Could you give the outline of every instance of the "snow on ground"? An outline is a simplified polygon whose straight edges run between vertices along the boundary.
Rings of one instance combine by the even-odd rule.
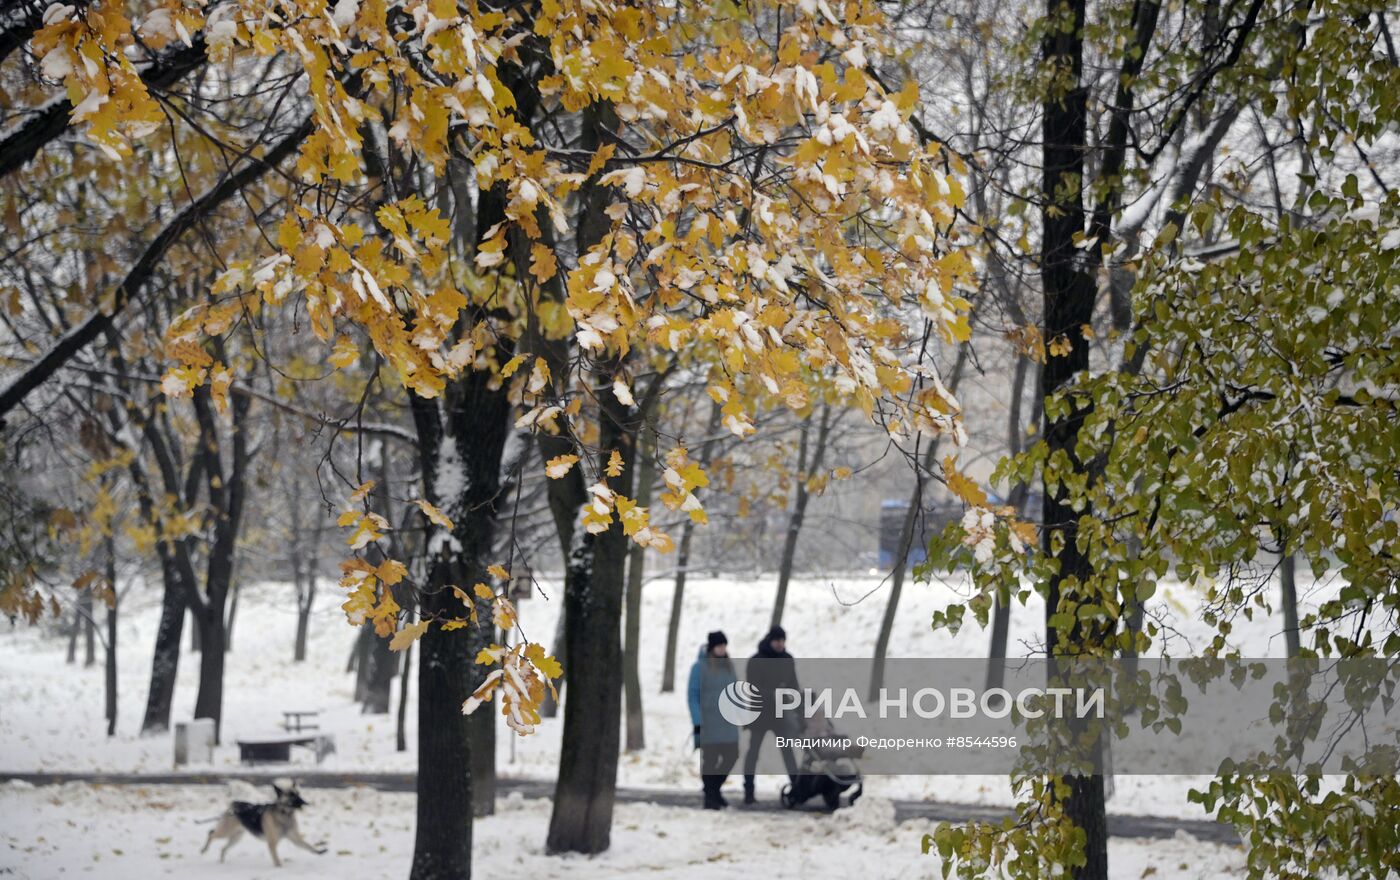
[[[90,876],[110,880],[145,880],[156,877],[238,878],[246,880],[336,876],[350,880],[404,876],[412,853],[413,805],[411,796],[360,789],[308,791],[311,804],[301,815],[300,826],[307,840],[326,843],[330,851],[321,857],[284,844],[278,848],[285,867],[275,870],[264,845],[245,836],[219,865],[215,844],[204,856],[199,851],[210,826],[196,821],[218,815],[232,793],[215,786],[102,787],[80,784],[35,788],[14,782],[0,787],[0,877],[45,878]],[[712,813],[642,804],[618,805],[610,850],[597,857],[554,857],[543,854],[543,832],[549,817],[549,803],[512,796],[502,799],[497,814],[474,825],[474,870],[478,877],[557,877],[600,880],[639,873],[664,880],[695,880],[725,876],[761,877],[860,878],[867,880],[940,876],[937,857],[921,855],[919,842],[931,826],[918,821],[894,825],[892,804],[874,799],[834,815],[774,813]],[[1114,878],[1214,878],[1243,874],[1244,855],[1238,848],[1202,843],[1184,836],[1150,843],[1112,839],[1109,853]]]
[[[19,626],[0,629],[0,771],[169,772],[172,768],[171,738],[139,736],[158,606],[154,589],[125,598],[119,642],[121,703],[117,737],[104,736],[101,661],[92,668],[64,664],[67,640],[51,630]],[[319,769],[329,771],[412,770],[416,756],[394,751],[394,717],[360,715],[345,666],[354,636],[339,610],[339,590],[330,584],[319,592],[307,663],[290,663],[295,620],[289,585],[266,582],[244,588],[226,672],[224,739],[212,765],[188,768],[203,773],[237,766],[236,738],[276,731],[283,709],[320,709],[322,730],[334,734],[338,750]],[[680,832],[687,811],[635,806],[620,807],[611,866],[598,876],[641,867],[655,855],[655,833],[686,836],[685,857],[734,861],[736,851],[708,834],[726,827],[760,842],[778,860],[797,858],[810,847],[824,866],[842,858],[893,866],[917,847],[922,831],[906,826],[870,828],[879,801],[906,798],[997,804],[1012,802],[1004,776],[868,777],[865,801],[833,822],[782,815],[712,818]],[[773,577],[691,580],[684,601],[675,693],[660,693],[666,622],[673,588],[670,579],[652,580],[644,590],[641,673],[645,701],[647,749],[620,758],[621,786],[684,789],[700,787],[683,689],[690,664],[708,629],[723,628],[735,657],[751,654],[765,629],[775,590]],[[888,593],[874,577],[799,579],[791,587],[785,623],[791,651],[799,657],[868,657]],[[85,846],[145,853],[159,837],[170,835],[217,797],[186,788],[152,788],[138,795],[103,789],[65,789],[61,797],[96,804],[138,798],[118,811],[128,816],[142,803],[169,804],[162,833],[127,835],[114,826],[98,834],[72,834],[59,807],[46,807],[54,793],[0,789],[0,813],[24,816],[25,834],[7,827],[9,845],[38,846],[40,836],[59,847],[80,839]],[[930,614],[955,595],[947,584],[907,584],[890,651],[894,657],[977,657],[986,652],[987,634],[970,626],[955,637],[929,630]],[[316,791],[316,798],[342,817],[381,797],[394,808],[373,811],[344,827],[347,841],[377,833],[385,849],[378,855],[355,850],[355,860],[385,858],[401,869],[410,841],[411,810],[400,795]],[[1116,778],[1111,813],[1204,817],[1185,797],[1198,777],[1123,777]],[[499,736],[498,766],[502,776],[551,779],[557,765],[562,719],[550,719],[531,737]],[[506,847],[526,861],[537,858],[549,807],[527,802],[482,825],[482,859],[498,859],[493,841],[520,839]],[[523,631],[531,640],[550,642],[559,608],[557,585],[546,579],[536,597],[521,604]],[[1261,618],[1237,624],[1233,637],[1247,656],[1281,655],[1280,622]],[[1115,876],[1138,855],[1165,876],[1177,863],[1172,842],[1115,842]],[[1193,614],[1197,596],[1181,586],[1159,592],[1181,638],[1201,644],[1207,636]],[[1035,603],[1012,610],[1011,653],[1028,653],[1043,625],[1043,608]],[[186,651],[181,658],[174,721],[191,717],[197,685],[198,656]],[[177,860],[190,855],[175,843],[132,860]],[[760,777],[759,798],[775,798],[781,780]],[[93,851],[88,855],[126,866],[126,859]],[[870,858],[866,847],[889,853],[889,862]],[[409,740],[412,744],[415,713],[409,706]],[[1174,655],[1189,654],[1186,644],[1177,643]]]

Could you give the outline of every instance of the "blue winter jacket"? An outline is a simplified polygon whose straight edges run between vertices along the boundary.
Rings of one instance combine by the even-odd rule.
[[[703,645],[691,670],[688,687],[688,699],[692,723],[701,728],[696,740],[696,746],[730,744],[737,744],[739,737],[739,728],[723,718],[719,710],[719,698],[724,688],[737,680],[730,658],[715,658],[708,655]]]

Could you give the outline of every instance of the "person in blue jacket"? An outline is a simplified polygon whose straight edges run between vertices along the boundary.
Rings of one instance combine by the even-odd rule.
[[[702,647],[690,673],[688,688],[688,698],[696,745],[702,752],[701,771],[704,795],[703,808],[716,810],[729,806],[721,793],[721,787],[738,758],[739,728],[725,719],[719,711],[719,700],[723,689],[738,680],[732,662],[728,656],[726,635],[721,631],[708,633],[706,645]]]

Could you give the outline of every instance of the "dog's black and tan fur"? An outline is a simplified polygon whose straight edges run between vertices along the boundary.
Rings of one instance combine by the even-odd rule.
[[[220,853],[221,863],[228,851],[246,832],[266,841],[275,866],[282,866],[277,851],[278,844],[283,838],[306,850],[318,854],[324,854],[327,848],[309,843],[301,836],[297,825],[296,810],[308,805],[301,797],[293,782],[282,785],[272,783],[276,798],[274,802],[257,804],[241,801],[233,801],[228,809],[217,821],[201,850],[202,855],[216,839],[228,838]]]

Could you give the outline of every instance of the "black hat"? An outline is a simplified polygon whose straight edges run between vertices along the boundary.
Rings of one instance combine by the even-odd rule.
[[[786,641],[786,634],[783,628],[775,625],[770,629],[765,637],[765,641],[771,642],[778,640]]]
[[[707,650],[711,650],[718,645],[727,645],[728,641],[724,633],[719,630],[708,633],[707,640]]]

